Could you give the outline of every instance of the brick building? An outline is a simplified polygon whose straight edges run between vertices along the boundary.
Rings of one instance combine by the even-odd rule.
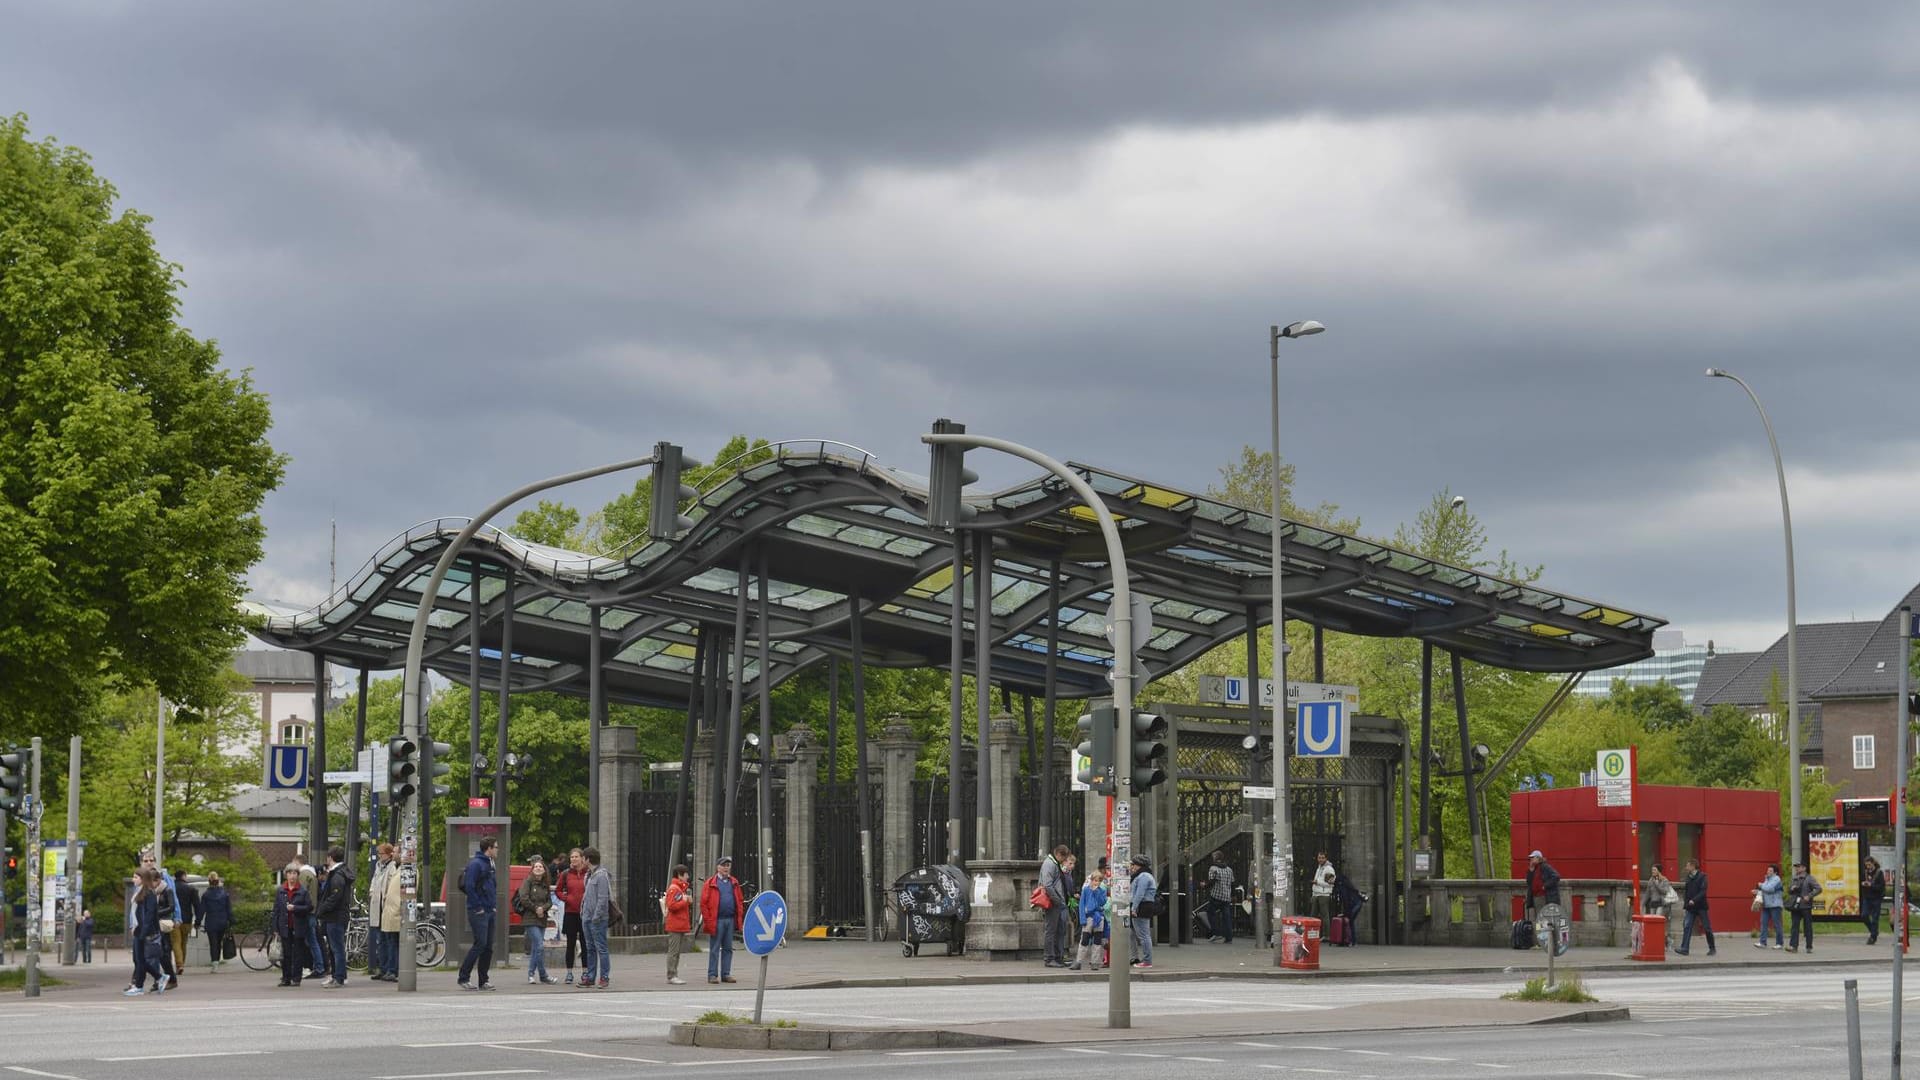
[[[1798,637],[1803,767],[1823,769],[1827,780],[1837,784],[1851,797],[1886,795],[1896,787],[1893,743],[1900,715],[1896,702],[1900,656],[1899,607],[1907,604],[1920,609],[1919,585],[1876,621],[1800,624]],[[1764,652],[1724,653],[1709,657],[1693,698],[1698,710],[1725,703],[1745,709],[1775,730],[1784,729],[1785,717],[1771,714],[1769,696],[1784,697],[1786,681],[1786,640],[1784,634]]]

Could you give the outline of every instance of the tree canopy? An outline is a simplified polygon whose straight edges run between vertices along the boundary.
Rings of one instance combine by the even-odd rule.
[[[211,709],[228,693],[222,681],[245,626],[238,610],[246,570],[262,556],[261,501],[281,480],[284,461],[267,443],[269,405],[247,376],[223,369],[219,348],[178,325],[181,268],[158,253],[144,215],[114,208],[116,193],[78,149],[30,139],[24,115],[0,120],[0,553],[0,670],[34,675],[0,679],[0,719],[9,734],[28,732],[59,741],[79,729],[95,697],[108,686],[154,685],[169,699]]]

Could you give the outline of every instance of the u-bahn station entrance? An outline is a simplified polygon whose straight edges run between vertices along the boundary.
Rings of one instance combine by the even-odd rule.
[[[1042,852],[1064,842],[1090,868],[1105,848],[1105,798],[1073,789],[1068,739],[1087,704],[1108,697],[1114,656],[1105,632],[1112,580],[1095,514],[1053,476],[965,499],[978,512],[956,531],[928,527],[926,482],[842,443],[785,443],[697,495],[686,533],[601,557],[535,545],[488,527],[474,536],[433,598],[422,596],[432,569],[467,520],[426,521],[394,539],[325,602],[308,612],[268,611],[259,638],[364,672],[401,669],[418,605],[431,602],[424,664],[447,679],[504,697],[546,690],[590,699],[590,744],[581,748],[581,783],[591,788],[588,834],[614,876],[635,935],[654,933],[671,862],[686,861],[700,878],[724,852],[741,879],[787,897],[792,934],[820,925],[889,932],[888,886],[915,867],[953,861],[980,887],[994,879],[996,927],[968,931],[967,955],[1038,954],[1040,914],[1022,910]],[[1219,644],[1247,640],[1251,688],[1268,669],[1255,630],[1270,623],[1271,545],[1281,543],[1285,617],[1313,627],[1317,675],[1322,631],[1418,639],[1431,659],[1528,672],[1583,673],[1649,656],[1657,619],[1332,532],[1087,465],[1072,465],[1119,522],[1135,598],[1151,607],[1151,629],[1136,656],[1154,678],[1177,671]],[[1289,761],[1295,905],[1304,908],[1315,851],[1324,849],[1370,902],[1355,929],[1361,942],[1422,943],[1450,918],[1414,887],[1433,871],[1414,822],[1422,720],[1357,716],[1347,757]],[[1242,883],[1268,880],[1252,859],[1266,847],[1274,802],[1248,797],[1273,784],[1268,708],[1253,704],[1158,704],[1148,683],[1140,707],[1173,718],[1172,779],[1142,797],[1133,839],[1163,883],[1193,898],[1212,851],[1224,851]],[[867,673],[876,668],[947,669],[951,710],[939,735],[868,707]],[[678,758],[642,761],[634,728],[606,724],[609,702],[672,710]],[[770,692],[783,681],[823,667],[831,689],[825,715],[775,715]],[[474,694],[470,745],[494,752],[493,723]],[[1161,919],[1160,940],[1186,938],[1193,920],[1185,901]],[[855,767],[836,766],[851,743]]]

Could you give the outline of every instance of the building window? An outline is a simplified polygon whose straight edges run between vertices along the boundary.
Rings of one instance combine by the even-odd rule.
[[[1853,769],[1858,770],[1872,770],[1875,766],[1875,735],[1857,735],[1852,738],[1853,754]]]
[[[303,745],[306,740],[306,730],[304,724],[294,723],[284,724],[281,730],[280,745]]]

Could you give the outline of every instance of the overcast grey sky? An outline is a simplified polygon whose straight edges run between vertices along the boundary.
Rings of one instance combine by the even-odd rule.
[[[622,456],[667,437],[702,455],[730,434],[838,437],[921,472],[919,434],[935,416],[1174,485],[1204,488],[1243,443],[1266,443],[1266,325],[1316,317],[1331,331],[1285,350],[1283,454],[1299,466],[1301,501],[1333,500],[1384,536],[1444,485],[1469,496],[1496,546],[1546,568],[1550,587],[1666,616],[1693,638],[1760,648],[1784,628],[1778,505],[1759,419],[1737,387],[1701,374],[1722,365],[1749,379],[1772,410],[1795,502],[1803,620],[1878,617],[1920,577],[1914,348],[1920,313],[1920,8],[1857,3],[1836,19],[1801,4],[1148,4],[842,3],[265,5],[6,2],[0,35],[0,110],[28,112],[35,132],[87,149],[186,272],[185,320],[270,393],[288,479],[265,505],[269,545],[253,582],[260,597],[310,605],[327,591],[329,517],[337,517],[342,578],[388,537],[423,517],[469,512],[518,482]],[[612,481],[572,493],[591,509],[618,489]],[[987,463],[990,483],[1022,479],[1024,467]]]

